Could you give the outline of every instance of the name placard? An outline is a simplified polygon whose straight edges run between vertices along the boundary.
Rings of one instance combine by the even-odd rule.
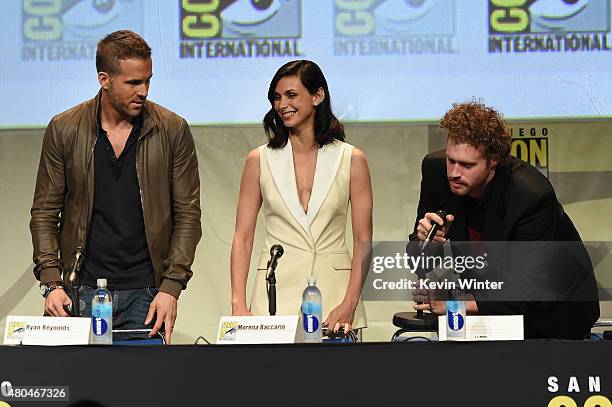
[[[522,315],[468,315],[466,318],[466,339],[454,338],[447,338],[446,323],[446,316],[438,316],[438,331],[439,341],[491,341],[524,340],[524,324]]]
[[[224,316],[220,318],[217,339],[217,344],[268,344],[291,343],[295,342],[299,315],[289,315],[287,316]]]
[[[32,316],[7,316],[6,323],[4,341],[4,345],[88,345],[91,320],[91,318]]]

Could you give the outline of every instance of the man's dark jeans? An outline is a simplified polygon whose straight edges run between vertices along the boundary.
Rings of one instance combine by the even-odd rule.
[[[111,290],[113,306],[113,330],[149,329],[153,327],[156,318],[148,325],[144,324],[149,308],[150,304],[158,291],[155,287],[119,290]],[[79,290],[81,317],[91,317],[92,307],[92,301],[96,288],[85,286],[81,286]],[[147,333],[117,333],[113,335],[113,340],[147,339]]]

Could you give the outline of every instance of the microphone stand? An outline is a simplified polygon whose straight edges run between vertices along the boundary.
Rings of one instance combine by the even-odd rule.
[[[438,325],[436,316],[430,312],[424,313],[422,309],[415,312],[400,312],[393,315],[393,324],[400,328],[393,336],[393,339],[405,332],[436,332]],[[424,280],[426,275],[429,270],[420,269],[415,272],[419,281]],[[423,250],[420,255],[424,255]]]
[[[400,328],[393,336],[392,340],[405,332],[433,332],[437,331],[438,325],[436,316],[431,312],[425,313],[420,309],[415,312],[400,312],[393,315],[393,324]],[[425,240],[420,243],[419,252],[422,257],[427,256],[427,252],[432,252],[431,247],[436,245],[434,238],[437,231],[441,226],[434,222]],[[415,271],[419,281],[424,280],[428,271],[432,271],[422,267]],[[444,224],[446,224],[447,211],[440,210],[435,213],[444,220]]]
[[[426,272],[421,269],[416,272],[417,278],[420,282],[421,281],[425,279]],[[423,319],[425,318],[424,313],[422,309],[420,309],[416,311],[416,318],[419,319]],[[423,250],[420,255],[424,255]],[[423,304],[422,302],[418,302],[417,304]],[[429,315],[432,316],[431,312]]]
[[[270,251],[271,257],[267,264],[267,272],[266,279],[267,293],[269,305],[269,314],[272,316],[276,315],[276,307],[277,303],[276,298],[276,281],[275,272],[277,265],[278,258],[282,256],[284,252],[282,246],[278,245],[273,245]]]
[[[70,273],[68,277],[68,281],[70,285],[70,296],[72,300],[72,305],[70,313],[72,317],[80,317],[80,300],[79,296],[78,275],[83,261],[82,248],[78,246],[75,256],[75,260],[71,269]]]
[[[272,316],[276,315],[276,288],[275,267],[275,263],[274,266],[268,268],[268,276],[267,274],[266,279],[268,286],[267,290],[269,305],[269,314]]]

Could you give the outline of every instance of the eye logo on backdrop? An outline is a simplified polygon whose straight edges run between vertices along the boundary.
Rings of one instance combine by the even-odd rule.
[[[299,49],[302,23],[301,18],[301,0],[213,0],[205,3],[194,0],[180,0],[180,37],[179,54],[182,59],[276,57],[303,56]]]
[[[610,0],[489,0],[489,40],[488,49],[489,53],[553,52],[602,51],[611,50],[610,33]]]
[[[387,55],[448,54],[457,52],[454,42],[455,5],[453,0],[365,0],[361,1],[335,0],[334,4],[335,38],[335,56]]]
[[[85,60],[94,58],[97,42],[106,34],[121,29],[129,29],[136,32],[143,33],[143,0],[41,0],[37,1],[22,0],[22,61],[42,61]]]

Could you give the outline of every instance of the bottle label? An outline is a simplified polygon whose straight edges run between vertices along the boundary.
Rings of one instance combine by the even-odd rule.
[[[93,334],[96,336],[100,336],[105,334],[108,330],[108,324],[106,319],[97,317],[92,317],[92,326]]]
[[[464,321],[464,316],[462,315],[457,311],[448,310],[447,313],[447,320],[448,326],[451,330],[455,331],[459,331],[464,327],[465,319]]]
[[[108,332],[109,326],[109,321],[112,317],[112,306],[110,302],[106,304],[94,304],[92,311],[92,330],[94,335],[99,336],[103,335]]]
[[[305,332],[309,333],[313,333],[317,331],[319,327],[320,323],[318,319],[315,315],[309,314],[305,314],[304,312],[303,317],[303,325]]]
[[[320,323],[321,305],[316,303],[311,302],[307,302],[302,305],[302,312],[303,328],[306,333],[313,333],[317,331],[320,327]]]

